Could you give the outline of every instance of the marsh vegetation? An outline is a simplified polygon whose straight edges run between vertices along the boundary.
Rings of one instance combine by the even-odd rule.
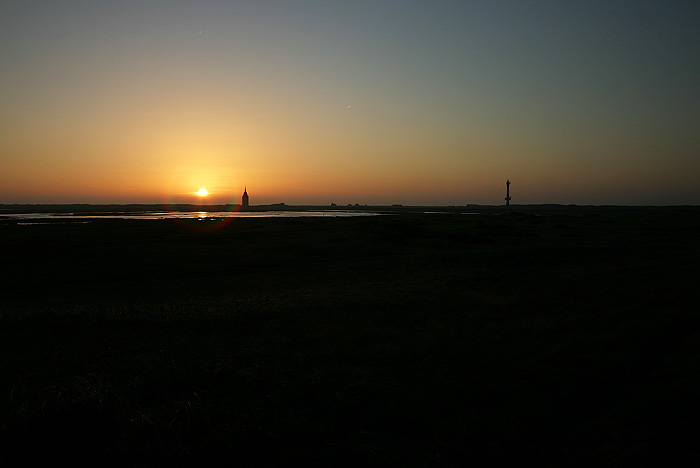
[[[0,304],[0,461],[6,467],[35,461],[67,461],[74,465],[165,466],[276,466],[302,463],[308,466],[457,466],[529,461],[557,465],[587,465],[635,462],[695,465],[700,361],[700,332],[696,301],[700,252],[700,210],[689,208],[603,209],[563,208],[548,210],[487,210],[479,215],[403,213],[365,218],[235,219],[226,225],[192,220],[91,220],[87,223],[21,225],[9,219],[0,224],[4,254]]]

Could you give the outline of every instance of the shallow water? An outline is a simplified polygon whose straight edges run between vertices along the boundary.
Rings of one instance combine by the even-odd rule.
[[[5,215],[0,215],[0,219],[35,220],[60,219],[69,220],[88,219],[205,219],[239,217],[263,217],[267,218],[274,217],[290,218],[309,217],[344,217],[373,216],[381,214],[375,212],[332,210],[322,211],[272,211],[250,212],[208,212],[204,211],[194,212],[107,212],[103,214],[61,213],[28,213]]]

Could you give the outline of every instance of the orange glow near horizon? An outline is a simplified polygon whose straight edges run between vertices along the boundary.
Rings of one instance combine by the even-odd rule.
[[[678,14],[659,17],[674,34],[663,35],[663,45],[617,25],[629,17],[600,16],[595,7],[584,7],[589,15],[564,15],[552,22],[556,8],[505,9],[466,2],[448,2],[427,16],[417,2],[407,4],[400,21],[384,22],[395,13],[388,4],[346,7],[338,3],[320,9],[303,2],[288,11],[263,2],[207,2],[207,8],[185,1],[161,8],[159,3],[137,2],[126,7],[108,2],[54,2],[43,7],[40,15],[31,2],[15,2],[7,10],[0,48],[6,70],[0,88],[0,204],[137,203],[239,204],[244,187],[248,186],[251,204],[327,205],[364,204],[444,205],[503,204],[506,179],[512,180],[512,203],[609,204],[699,204],[700,192],[693,177],[700,172],[700,101],[693,92],[696,81],[695,17],[680,6],[662,8]],[[610,35],[590,35],[591,26],[610,29]]]

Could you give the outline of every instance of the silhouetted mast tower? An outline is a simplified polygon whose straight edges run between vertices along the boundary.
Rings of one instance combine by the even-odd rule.
[[[511,183],[510,180],[507,180],[506,184],[507,190],[506,199],[505,197],[506,205],[507,206],[509,206],[511,198],[509,192],[509,188]]]

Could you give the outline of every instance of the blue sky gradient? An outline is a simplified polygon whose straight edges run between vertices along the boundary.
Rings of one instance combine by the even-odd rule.
[[[700,3],[693,1],[525,1],[349,2],[319,1],[193,2],[152,2],[22,1],[0,5],[0,57],[2,61],[0,127],[0,203],[129,202],[188,201],[201,186],[209,189],[211,203],[237,200],[246,185],[253,203],[501,204],[507,177],[512,180],[513,203],[640,204],[700,204],[700,190],[694,180],[700,168]]]

